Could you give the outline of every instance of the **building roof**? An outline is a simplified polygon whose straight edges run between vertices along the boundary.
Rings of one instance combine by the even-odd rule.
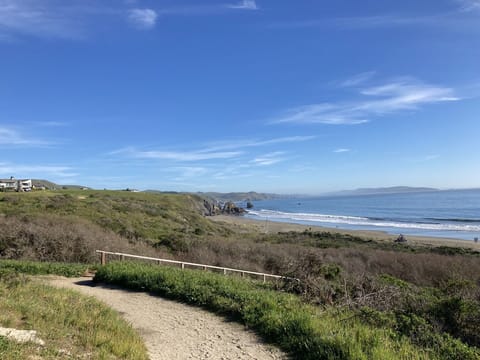
[[[0,179],[0,182],[3,183],[17,183],[18,180],[14,179]]]

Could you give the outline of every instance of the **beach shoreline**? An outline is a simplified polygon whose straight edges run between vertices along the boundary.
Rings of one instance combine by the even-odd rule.
[[[351,230],[313,225],[309,225],[286,222],[273,221],[269,220],[260,220],[249,218],[243,216],[225,215],[216,215],[209,218],[213,221],[223,222],[238,228],[241,232],[250,231],[265,233],[274,233],[294,231],[301,232],[306,231],[311,231],[320,232],[324,231],[333,233],[346,234],[376,241],[385,242],[393,242],[399,235],[390,234],[386,232],[377,230]],[[407,243],[412,245],[429,247],[434,246],[442,246],[459,247],[480,250],[480,243],[476,243],[472,241],[450,238],[421,236],[407,235]]]

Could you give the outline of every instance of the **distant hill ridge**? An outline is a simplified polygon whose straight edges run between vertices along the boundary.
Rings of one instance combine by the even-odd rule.
[[[236,202],[241,201],[256,201],[272,199],[283,198],[287,195],[282,195],[270,193],[259,193],[252,191],[249,192],[231,192],[227,193],[213,192],[201,192],[197,193],[198,195],[214,199],[218,201],[232,201]]]
[[[230,202],[255,201],[301,197],[309,196],[310,195],[264,193],[252,191],[246,192],[182,192],[172,191],[150,190],[145,190],[144,193],[171,194],[189,194],[201,196],[205,198],[221,202]],[[360,188],[352,190],[343,190],[335,192],[326,193],[323,195],[332,196],[372,195],[377,194],[412,193],[421,192],[441,191],[440,189],[428,187],[394,186],[389,187],[365,188]],[[51,190],[68,189],[91,189],[85,186],[73,185],[57,184],[48,180],[40,179],[32,179],[33,185],[37,187],[44,187]]]
[[[427,187],[421,187],[399,186],[394,186],[390,187],[370,188],[361,188],[353,190],[345,190],[329,194],[332,195],[364,195],[383,194],[406,193],[424,192],[439,191],[439,189]]]
[[[45,179],[32,179],[32,182],[33,186],[38,187],[43,187],[50,190],[59,189],[81,189],[83,188],[88,189],[90,188],[84,186],[78,185],[60,185]]]

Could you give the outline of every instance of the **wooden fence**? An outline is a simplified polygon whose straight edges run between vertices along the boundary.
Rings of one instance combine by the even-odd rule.
[[[263,273],[216,266],[179,261],[149,257],[142,256],[122,253],[105,251],[100,250],[96,250],[96,253],[100,254],[101,265],[105,265],[107,262],[107,255],[115,256],[117,260],[124,260],[128,258],[155,262],[156,264],[179,265],[183,270],[187,267],[192,268],[199,268],[203,270],[214,270],[223,272],[224,275],[235,273],[240,274],[243,278],[245,275],[262,278],[264,283],[266,280],[291,279],[283,276]]]

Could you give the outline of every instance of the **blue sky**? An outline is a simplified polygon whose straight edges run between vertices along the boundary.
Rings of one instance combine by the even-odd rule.
[[[125,0],[0,0],[0,177],[43,178],[62,184],[80,184],[97,188],[130,188],[187,191],[264,191],[286,193],[318,193],[351,188],[403,185],[449,188],[480,187],[480,0],[364,1],[260,0]]]

